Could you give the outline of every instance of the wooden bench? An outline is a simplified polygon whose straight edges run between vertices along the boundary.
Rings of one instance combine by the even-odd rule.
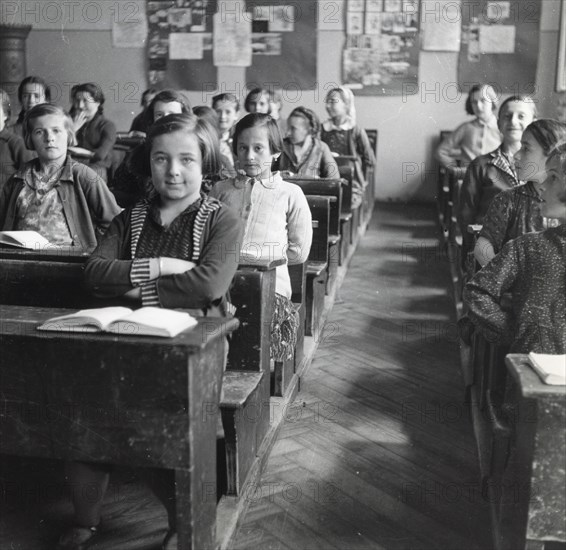
[[[345,157],[336,157],[336,161],[338,165],[340,176],[343,182],[342,189],[342,200],[340,218],[341,247],[340,251],[339,266],[343,264],[355,239],[356,230],[354,230],[352,206],[352,185],[355,175],[355,163],[353,157]]]
[[[330,293],[330,288],[335,284],[337,275],[341,244],[342,238],[340,234],[340,218],[342,207],[342,192],[343,180],[339,179],[319,178],[290,178],[287,180],[301,187],[305,195],[329,196],[334,198],[330,204],[328,247],[328,278],[326,294]]]
[[[0,415],[0,453],[18,456],[93,462],[174,470],[179,549],[216,549],[215,531],[216,509],[216,434],[220,382],[225,354],[224,338],[239,325],[236,319],[201,318],[197,327],[172,339],[96,334],[75,334],[37,331],[36,326],[49,318],[69,312],[69,310],[3,305],[0,311],[0,383],[2,387],[2,409],[5,414]]]
[[[356,208],[352,208],[352,193],[353,183],[355,179],[357,158],[354,156],[349,156],[343,155],[335,157],[335,159],[339,167],[341,177],[347,181],[349,198],[349,203],[343,199],[342,213],[345,214],[349,212],[351,215],[349,242],[350,246],[356,244],[358,233],[358,228],[360,227],[362,219],[362,204]]]
[[[366,177],[368,184],[365,195],[364,202],[364,221],[367,225],[371,217],[375,200],[376,169],[378,156],[378,129],[364,129],[370,142],[374,155],[376,164],[368,170]]]

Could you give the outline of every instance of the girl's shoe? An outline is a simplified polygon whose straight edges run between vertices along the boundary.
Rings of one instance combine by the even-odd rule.
[[[56,550],[87,550],[91,543],[92,543],[98,532],[97,527],[93,526],[89,527],[79,526],[73,526],[66,531],[60,538],[56,546]]]
[[[163,541],[162,550],[177,550],[178,546],[178,539],[176,530],[169,529]]]

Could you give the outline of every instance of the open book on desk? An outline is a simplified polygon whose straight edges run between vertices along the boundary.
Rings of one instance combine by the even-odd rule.
[[[102,308],[81,310],[75,313],[52,318],[43,323],[37,330],[64,332],[107,332],[120,335],[135,336],[145,336],[174,337],[183,331],[194,327],[198,321],[188,313],[173,310],[154,307],[144,307],[134,311],[125,307],[106,307]]]
[[[34,231],[0,231],[0,244],[8,245],[8,246],[27,249],[37,250],[41,250],[45,248],[54,246],[44,237],[40,234]]]
[[[545,384],[552,385],[566,385],[566,354],[558,355],[542,354],[530,352],[528,355],[529,359],[529,363],[534,370]]]

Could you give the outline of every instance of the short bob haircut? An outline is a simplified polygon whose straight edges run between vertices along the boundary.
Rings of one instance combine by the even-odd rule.
[[[467,114],[474,116],[475,114],[473,110],[472,103],[472,97],[474,93],[478,92],[482,93],[492,101],[492,111],[495,112],[498,106],[498,97],[494,89],[491,85],[487,84],[475,84],[470,90],[467,97],[465,105],[465,109]]]
[[[192,112],[197,118],[206,120],[214,127],[218,130],[218,115],[215,110],[208,106],[204,105],[201,105],[193,107]]]
[[[133,151],[130,165],[142,176],[151,177],[151,164],[150,160],[153,144],[157,137],[176,132],[182,132],[194,135],[198,143],[202,158],[202,165],[201,170],[203,174],[217,174],[221,168],[218,133],[209,122],[198,118],[191,114],[171,114],[159,119],[149,127],[146,140]]]
[[[270,115],[263,113],[250,113],[239,120],[235,126],[232,145],[232,150],[237,157],[238,151],[238,141],[239,137],[243,131],[252,128],[266,128],[268,136],[268,140],[271,154],[276,154],[281,152],[283,147],[283,142],[277,123]]]
[[[235,105],[235,110],[238,111],[240,110],[240,103],[238,99],[234,94],[228,93],[223,93],[213,96],[212,101],[212,108],[215,108],[216,104],[221,102],[232,103]]]
[[[244,107],[247,112],[250,112],[250,105],[251,101],[255,100],[264,95],[268,98],[268,103],[273,100],[273,95],[271,91],[266,88],[257,87],[251,90],[247,95],[244,103]]]
[[[524,133],[529,132],[541,147],[546,157],[557,143],[562,143],[566,141],[566,124],[557,121],[552,119],[539,119],[531,123],[524,131]]]
[[[28,84],[37,84],[43,87],[46,102],[51,102],[51,91],[45,80],[43,78],[36,76],[28,76],[21,81],[18,87],[17,95],[20,103],[22,102],[24,87]]]
[[[4,122],[10,119],[11,115],[11,107],[10,98],[7,92],[0,88],[0,101],[2,108],[4,118]]]
[[[20,105],[22,102],[24,87],[28,84],[38,84],[43,88],[45,97],[46,103],[51,103],[51,92],[50,88],[47,83],[43,78],[36,76],[28,76],[21,81],[18,87],[17,94]],[[19,114],[17,122],[22,124],[24,119],[25,113],[23,109],[22,109]]]
[[[507,105],[512,102],[523,102],[531,105],[533,114],[533,118],[536,119],[538,115],[537,107],[535,102],[531,96],[527,95],[519,94],[521,95],[513,95],[508,98],[503,102],[499,108],[498,114],[498,118],[501,117]]]
[[[190,103],[187,97],[183,94],[175,90],[164,90],[155,95],[145,112],[145,120],[147,127],[151,126],[154,122],[154,114],[155,106],[157,102],[167,103],[176,102],[181,105],[182,114],[192,114],[192,111]]]
[[[95,83],[90,82],[76,85],[71,89],[71,98],[73,103],[78,93],[88,93],[92,98],[96,102],[100,104],[98,108],[97,113],[101,115],[103,114],[103,105],[105,101],[105,97],[99,85]],[[72,113],[74,110],[74,106],[71,111]]]
[[[61,107],[47,103],[43,104],[37,105],[27,111],[24,118],[23,129],[24,141],[27,148],[34,151],[33,143],[31,137],[34,127],[34,121],[42,116],[51,115],[62,116],[64,123],[64,127],[67,133],[67,146],[73,146],[76,142],[75,133],[72,119],[68,113]]]
[[[290,114],[288,118],[295,117],[303,118],[309,124],[310,130],[309,132],[312,137],[318,137],[320,130],[320,121],[318,117],[314,111],[303,106],[299,106],[293,110]]]

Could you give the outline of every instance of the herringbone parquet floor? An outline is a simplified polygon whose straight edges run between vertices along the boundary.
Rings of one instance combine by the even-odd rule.
[[[331,550],[383,549],[388,550],[476,550],[490,548],[488,505],[481,497],[477,459],[471,424],[463,402],[463,389],[447,257],[442,250],[433,208],[387,204],[376,207],[371,223],[350,264],[343,286],[322,334],[316,357],[301,384],[301,389],[286,418],[261,480],[245,494],[250,504],[233,539],[232,550]]]

